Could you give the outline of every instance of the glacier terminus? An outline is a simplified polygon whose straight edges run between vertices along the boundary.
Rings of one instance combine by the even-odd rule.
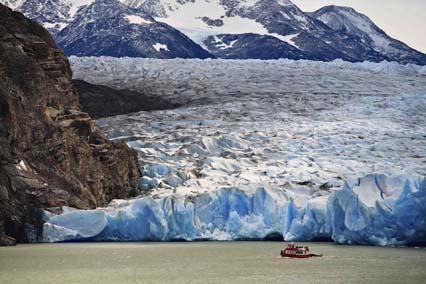
[[[126,201],[113,201],[108,207],[89,211],[70,211],[57,216],[49,216],[44,226],[44,240],[50,242],[75,240],[98,241],[161,241],[184,240],[240,240],[279,239],[282,235],[286,241],[306,241],[330,239],[343,244],[398,245],[411,244],[426,239],[426,217],[425,213],[426,191],[426,182],[424,178],[414,179],[403,177],[389,177],[378,175],[369,175],[351,184],[346,184],[340,189],[330,195],[313,198],[283,191],[272,191],[260,188],[253,193],[244,192],[236,188],[223,188],[217,191],[205,193],[193,198],[174,195],[158,199],[149,197]]]
[[[83,241],[262,240],[283,239],[290,241],[331,240],[341,244],[410,245],[426,241],[426,118],[426,68],[415,65],[400,65],[396,63],[350,63],[339,60],[327,63],[307,61],[275,60],[172,60],[96,57],[70,57],[75,78],[118,88],[126,88],[164,98],[183,106],[176,109],[136,113],[100,119],[96,121],[112,141],[125,141],[138,152],[142,175],[139,185],[140,196],[130,200],[114,200],[106,207],[93,210],[80,210],[64,207],[60,215],[48,210],[44,212],[43,240],[47,242]]]

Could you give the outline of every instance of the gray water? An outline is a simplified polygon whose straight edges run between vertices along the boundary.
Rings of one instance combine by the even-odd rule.
[[[0,284],[73,283],[115,283],[119,284],[138,283],[287,283],[367,283],[371,284],[408,283],[426,283],[426,248],[390,248],[359,246],[342,246],[329,243],[308,243],[312,253],[323,253],[325,257],[306,259],[287,259],[279,257],[279,251],[285,244],[270,242],[202,242],[198,243],[84,243],[25,245],[8,248],[0,248]]]

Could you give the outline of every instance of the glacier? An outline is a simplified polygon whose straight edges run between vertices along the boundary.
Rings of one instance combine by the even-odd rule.
[[[74,241],[134,241],[213,240],[259,240],[280,237],[287,241],[305,241],[329,239],[342,244],[405,245],[426,240],[426,178],[389,177],[384,175],[368,175],[363,178],[345,183],[342,188],[327,196],[314,197],[299,195],[285,191],[276,191],[259,187],[254,193],[244,192],[236,188],[223,188],[213,192],[208,192],[195,197],[172,195],[158,199],[147,197],[130,200],[115,200],[107,207],[94,210],[79,210],[48,217],[43,229],[43,239],[47,242]]]
[[[130,200],[115,200],[106,207],[87,211],[64,208],[59,216],[46,212],[43,234],[45,242],[86,241],[258,240],[284,239],[289,241],[330,240],[345,244],[404,245],[426,241],[425,229],[426,123],[426,70],[424,66],[364,62],[353,64],[339,60],[329,63],[283,60],[264,61],[155,59],[94,57],[88,58],[70,57],[74,78],[118,88],[126,88],[164,98],[183,105],[176,109],[134,113],[101,119],[96,121],[111,141],[124,141],[138,152],[142,176],[138,186],[140,197]]]
[[[71,58],[74,77],[117,88],[126,88],[168,99],[184,106],[173,110],[142,112],[101,119],[96,122],[112,141],[124,141],[138,151],[143,175],[138,187],[142,192],[153,191],[153,195],[166,195],[174,191],[183,195],[195,195],[225,187],[235,187],[244,191],[253,191],[260,187],[282,188],[311,195],[324,195],[342,186],[344,181],[375,173],[389,175],[423,176],[426,172],[426,119],[426,75],[424,67],[391,63],[351,63],[340,61],[326,63],[307,61],[275,60],[271,61],[250,60],[246,61],[229,60],[164,60],[129,58]]]

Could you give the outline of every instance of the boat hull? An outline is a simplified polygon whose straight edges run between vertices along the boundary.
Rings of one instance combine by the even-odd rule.
[[[284,258],[310,258],[314,256],[309,254],[305,255],[298,255],[286,254],[282,254],[280,255]]]
[[[280,254],[282,257],[291,258],[305,258],[318,257],[322,257],[322,254],[318,255],[309,253],[309,248],[306,246],[299,246],[295,245],[292,241],[285,249],[281,250]]]

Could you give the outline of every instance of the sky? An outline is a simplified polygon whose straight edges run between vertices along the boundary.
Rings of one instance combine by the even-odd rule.
[[[426,53],[426,0],[292,0],[292,2],[300,7],[304,11],[313,11],[324,6],[329,5],[349,6],[366,15],[369,17],[390,36],[402,41],[411,47]]]

